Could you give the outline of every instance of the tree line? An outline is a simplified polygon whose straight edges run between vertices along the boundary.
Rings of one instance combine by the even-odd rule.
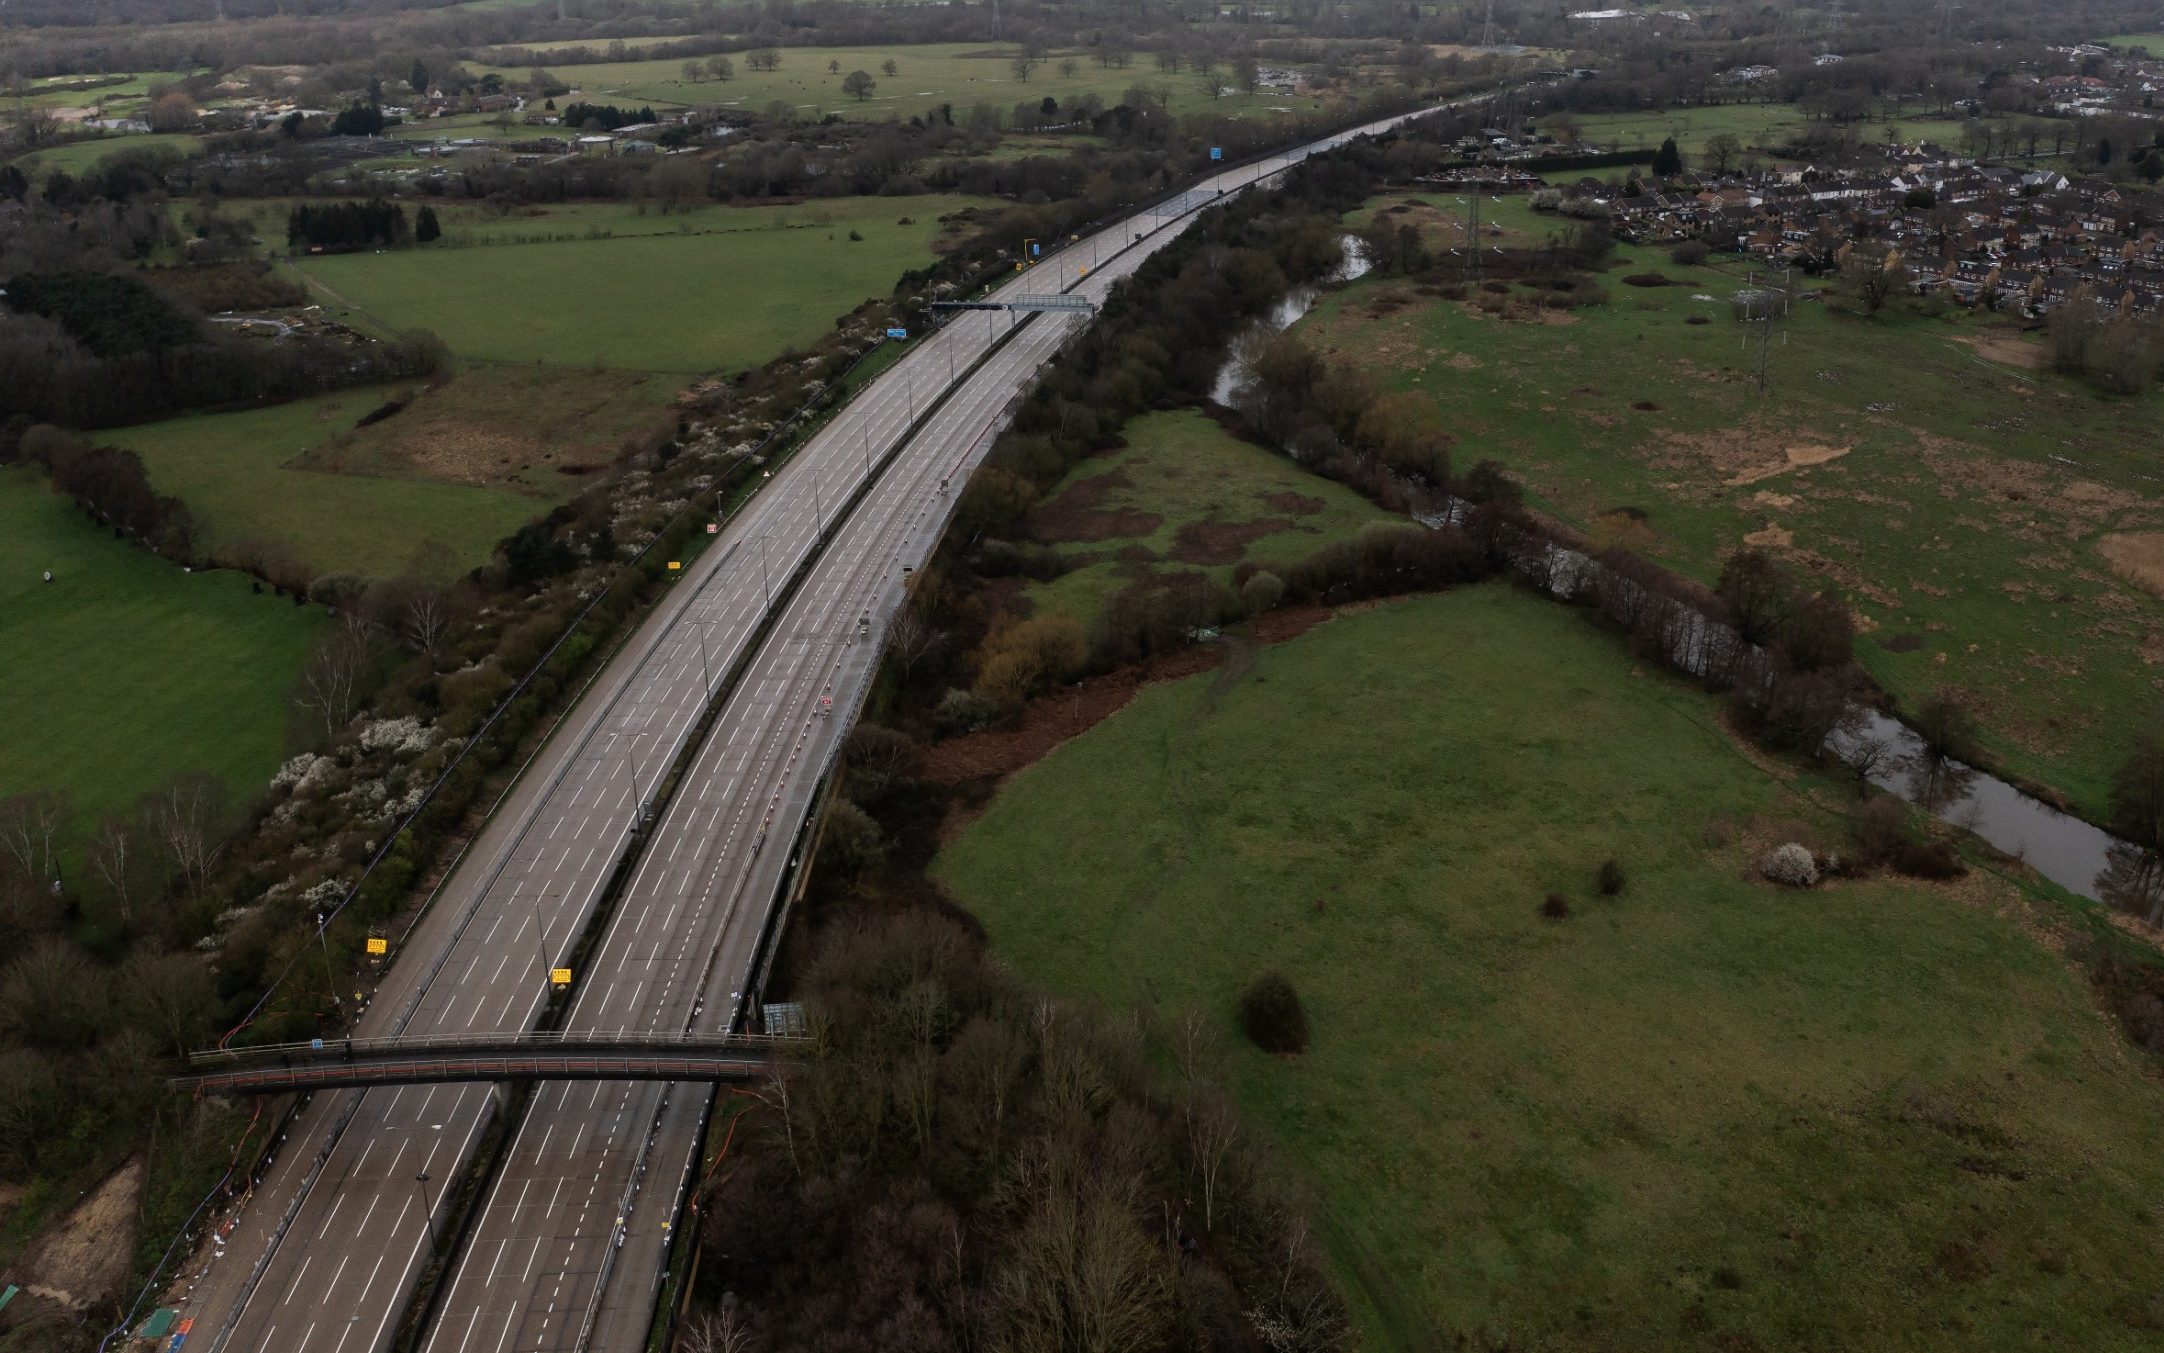
[[[651,124],[658,120],[650,105],[629,109],[608,104],[578,102],[566,105],[561,111],[561,123],[564,127],[603,132],[613,132],[628,126]]]
[[[805,1066],[752,1089],[716,1181],[693,1201],[705,1242],[700,1287],[728,1294],[691,1315],[679,1346],[741,1350],[816,1347],[842,1353],[942,1353],[958,1348],[1296,1350],[1324,1353],[1351,1346],[1350,1323],[1307,1226],[1274,1183],[1272,1166],[1219,1086],[1218,1014],[1198,1011],[1136,1027],[1023,989],[998,967],[972,925],[933,902],[869,906],[842,900],[821,904],[822,921],[790,990],[810,1008],[816,1053]]]
[[[290,249],[337,251],[382,246],[397,247],[424,240],[402,205],[380,198],[355,201],[302,202],[289,209],[285,236]],[[430,218],[423,224],[430,230],[429,239],[439,233],[432,209],[424,207]]]

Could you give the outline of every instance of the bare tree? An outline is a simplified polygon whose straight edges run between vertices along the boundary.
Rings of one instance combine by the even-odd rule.
[[[1841,755],[1856,776],[1859,796],[1867,794],[1874,774],[1887,767],[1893,755],[1893,746],[1886,738],[1867,735],[1849,741]]]
[[[93,871],[113,895],[123,922],[132,924],[135,895],[143,863],[143,853],[138,847],[139,830],[136,824],[125,818],[112,816],[101,821],[87,848],[88,861]]]
[[[914,605],[905,605],[893,618],[887,632],[888,650],[900,668],[905,684],[912,679],[915,668],[939,648],[946,639],[945,633],[934,628]]]
[[[425,655],[433,652],[449,626],[451,615],[449,596],[445,591],[432,585],[422,585],[407,598],[401,621],[401,634],[416,651]]]
[[[0,801],[0,847],[25,878],[40,884],[57,878],[57,845],[59,834],[69,815],[66,797],[57,791],[39,790],[15,794]]]
[[[1268,1307],[1255,1309],[1247,1314],[1262,1342],[1274,1353],[1326,1353],[1343,1347],[1349,1328],[1341,1303],[1327,1290],[1313,1284],[1300,1293],[1286,1295]]]
[[[761,1102],[779,1113],[783,1124],[786,1149],[793,1171],[801,1178],[803,1173],[796,1146],[795,1123],[792,1108],[790,1082],[785,1074],[777,1072],[760,1088],[748,1092]]]
[[[1234,1157],[1241,1131],[1237,1117],[1221,1100],[1211,1099],[1190,1112],[1188,1138],[1193,1167],[1202,1191],[1205,1231],[1213,1231],[1215,1209],[1224,1187],[1227,1170]]]
[[[145,827],[191,892],[201,889],[221,848],[217,830],[223,804],[223,790],[216,780],[204,773],[189,773],[145,798],[142,811]]]
[[[163,954],[138,953],[120,968],[120,1002],[136,1024],[161,1038],[168,1052],[185,1054],[210,1028],[217,1009],[216,994],[206,962],[192,953],[175,952]]]
[[[748,1322],[742,1317],[734,1304],[728,1304],[717,1311],[696,1316],[687,1322],[677,1341],[678,1353],[748,1353],[753,1346],[753,1336]]]
[[[1032,46],[1025,45],[1010,59],[1010,70],[1018,81],[1027,83],[1042,61],[1041,53]]]
[[[364,627],[348,622],[318,641],[298,679],[292,697],[294,704],[321,719],[325,741],[330,741],[352,719],[362,694],[363,683],[373,658],[373,645]]]

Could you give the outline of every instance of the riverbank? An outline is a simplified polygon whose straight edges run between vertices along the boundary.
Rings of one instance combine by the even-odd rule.
[[[1755,853],[1788,837],[1835,849],[1847,827],[1815,803],[1847,800],[1837,783],[1773,776],[1729,737],[1713,699],[1641,665],[1572,613],[1503,586],[1380,605],[1253,654],[1251,666],[1144,689],[1113,717],[1016,775],[940,856],[934,871],[1019,969],[1057,989],[1167,1016],[1200,1007],[1232,1038],[1232,996],[1262,968],[1286,971],[1307,1001],[1316,1044],[1293,1062],[1242,1049],[1234,1061],[1241,1106],[1308,1188],[1327,1249],[1374,1348],[1426,1348],[1452,1333],[1564,1348],[1655,1348],[1751,1340],[1761,1347],[2017,1347],[2048,1333],[2089,1348],[2137,1347],[2152,1285],[2140,1262],[2148,1205],[2164,1169],[2147,1148],[2164,1098],[2064,957],[2037,939],[2069,938],[2059,915],[2016,886],[1981,871],[1950,885],[1873,878],[1791,893],[1755,880]],[[1620,898],[1600,897],[1593,872],[1613,856],[1629,880]],[[1568,920],[1538,914],[1548,892],[1565,896]]]

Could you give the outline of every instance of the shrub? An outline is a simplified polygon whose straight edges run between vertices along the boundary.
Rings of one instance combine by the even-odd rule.
[[[1709,253],[1708,247],[1703,241],[1692,239],[1678,242],[1670,249],[1670,259],[1679,266],[1694,266],[1704,263]]]
[[[1262,975],[1249,986],[1240,999],[1240,1012],[1243,1032],[1259,1049],[1275,1054],[1293,1054],[1306,1051],[1310,1042],[1309,1027],[1302,1003],[1288,978],[1273,970]]]
[[[1560,894],[1551,892],[1547,895],[1540,908],[1540,913],[1543,918],[1556,921],[1567,919],[1571,915],[1568,901]]]
[[[1819,871],[1811,852],[1801,844],[1790,842],[1771,850],[1761,857],[1758,863],[1759,873],[1768,880],[1788,887],[1809,888],[1818,881]]]
[[[1948,880],[1965,876],[1966,866],[1950,843],[1943,840],[1909,842],[1892,861],[1894,870],[1907,876],[1931,880]]]
[[[1852,824],[1852,833],[1858,854],[1865,863],[1883,865],[1896,858],[1913,840],[1908,811],[1901,801],[1888,795],[1872,798],[1858,813]]]
[[[1239,592],[1242,603],[1249,616],[1256,616],[1275,608],[1282,598],[1284,591],[1283,581],[1275,574],[1267,571],[1259,571],[1245,581]]]
[[[996,701],[968,690],[950,688],[935,708],[934,721],[944,733],[962,733],[978,731],[998,717],[999,707]]]
[[[1611,857],[1600,866],[1597,876],[1597,886],[1601,895],[1611,897],[1621,895],[1626,885],[1626,878],[1620,863]]]

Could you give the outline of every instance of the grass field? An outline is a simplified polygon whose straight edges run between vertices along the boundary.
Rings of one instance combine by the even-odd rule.
[[[188,156],[202,153],[202,140],[186,133],[148,133],[130,135],[111,135],[78,140],[18,157],[12,162],[27,174],[41,174],[62,170],[72,175],[79,175],[117,153],[144,150],[165,150]]]
[[[78,510],[24,470],[0,470],[0,652],[7,653],[7,699],[0,703],[0,796],[37,788],[66,791],[84,830],[100,815],[128,810],[140,796],[184,771],[209,771],[242,797],[260,789],[281,760],[285,722],[284,696],[325,616],[249,590],[249,579],[233,573],[189,573],[96,529]],[[48,568],[56,581],[39,581]]]
[[[100,434],[141,454],[157,488],[187,501],[217,549],[251,538],[285,540],[319,571],[381,576],[394,573],[430,541],[448,546],[463,568],[484,563],[495,543],[585,485],[584,473],[614,460],[623,438],[647,423],[674,392],[673,382],[629,373],[476,366],[434,390],[360,389],[258,410],[187,417]],[[417,396],[404,412],[355,431],[355,421],[394,396]]]
[[[615,62],[562,67],[551,72],[578,91],[568,99],[661,107],[712,106],[757,111],[776,101],[791,103],[806,119],[832,114],[859,120],[905,119],[950,103],[959,111],[983,101],[1005,112],[1024,99],[1034,103],[1049,95],[1062,103],[1094,91],[1112,106],[1134,85],[1163,86],[1175,113],[1214,111],[1227,115],[1257,115],[1272,109],[1311,110],[1320,100],[1263,93],[1212,98],[1207,82],[1190,71],[1174,76],[1159,71],[1145,58],[1123,70],[1098,66],[1086,52],[1054,52],[1023,82],[1012,71],[1014,45],[987,43],[906,45],[860,49],[817,47],[781,49],[782,63],[774,72],[751,71],[742,53],[731,54],[736,73],[732,81],[684,80],[681,59]],[[840,90],[844,75],[861,68],[878,81],[869,99],[851,99]],[[474,65],[475,74],[498,73],[509,81],[524,82],[529,68]],[[887,59],[898,63],[895,77],[882,73]],[[1073,75],[1061,74],[1064,60],[1076,62]],[[829,62],[839,63],[839,72],[829,72]]]
[[[1055,992],[1173,1016],[1198,1007],[1219,1017],[1235,1096],[1306,1204],[1370,1349],[2128,1349],[2151,1347],[2159,1283],[2150,1261],[2164,1162],[2153,1149],[2164,1093],[2061,959],[2022,929],[2054,911],[1985,874],[1940,887],[1850,881],[1795,895],[1751,880],[1750,851],[1795,835],[1831,841],[1832,825],[1719,731],[1712,701],[1636,667],[1623,648],[1565,608],[1492,586],[1347,615],[1257,656],[1252,670],[1159,686],[1009,783],[935,862],[949,892],[987,924],[994,953]],[[1313,1050],[1292,1061],[1263,1056],[1236,1038],[1231,1011],[1241,986],[1274,967],[1300,989],[1314,1032]],[[1594,896],[1592,874],[1611,855],[1630,877],[1621,899]],[[1552,923],[1535,914],[1550,889],[1567,894],[1573,919]]]
[[[1190,570],[1224,581],[1242,560],[1281,568],[1388,515],[1334,482],[1312,475],[1280,456],[1234,438],[1208,417],[1192,410],[1144,415],[1125,427],[1126,449],[1090,458],[1072,470],[1028,522],[1032,536],[1052,545],[1076,568],[1047,583],[1034,583],[1025,595],[1037,609],[1065,611],[1088,624],[1114,594],[1143,575]]]
[[[1553,214],[1532,211],[1529,194],[1494,195],[1484,194],[1435,193],[1393,195],[1386,199],[1376,199],[1345,215],[1344,222],[1349,228],[1366,228],[1380,215],[1393,227],[1411,224],[1420,230],[1426,246],[1432,251],[1465,248],[1473,219],[1476,195],[1482,243],[1490,247],[1524,247],[1541,243],[1554,234],[1568,235],[1577,223]]]
[[[431,248],[307,259],[300,267],[349,317],[391,329],[430,328],[463,357],[690,374],[749,368],[827,331],[835,319],[866,299],[888,295],[903,271],[931,262],[945,215],[976,204],[973,198],[922,196],[822,201],[794,207],[706,208],[683,215],[683,232],[464,249]],[[581,234],[595,228],[590,213],[571,212],[563,219]],[[526,224],[530,234],[554,230],[546,218]]]
[[[34,83],[26,91],[22,100],[27,106],[50,108],[80,108],[105,105],[117,110],[124,106],[131,107],[145,100],[154,86],[175,83],[187,77],[188,71],[136,72],[120,82],[84,90],[68,89],[64,86],[84,77],[59,77]]]
[[[1603,150],[1655,150],[1665,137],[1674,136],[1688,164],[1695,166],[1707,139],[1722,133],[1733,134],[1746,149],[1782,142],[1811,125],[1797,106],[1786,104],[1729,104],[1658,112],[1586,115],[1577,119],[1581,139]],[[1967,120],[1898,114],[1885,119],[1853,124],[1858,140],[1868,143],[1933,139],[1955,144]]]
[[[2164,53],[2164,33],[2142,33],[2134,34],[2116,35],[2103,40],[2106,45],[2122,48],[2144,47],[2151,53]]]
[[[2114,570],[2104,555],[2164,523],[2153,476],[2164,474],[2164,450],[2154,437],[2164,395],[2113,401],[2035,367],[2039,350],[2006,330],[1892,310],[1870,319],[1799,304],[1770,353],[1771,393],[1757,396],[1726,297],[1745,280],[1742,268],[1680,268],[1656,251],[1623,249],[1604,280],[1608,303],[1534,321],[1485,317],[1461,303],[1419,298],[1400,282],[1364,281],[1329,296],[1297,331],[1339,360],[1356,360],[1388,385],[1425,390],[1447,411],[1459,466],[1494,456],[1522,477],[1540,505],[1591,533],[1710,581],[1726,553],[1747,541],[1776,548],[1844,590],[1859,614],[1858,660],[1911,707],[1941,684],[1961,692],[1983,718],[1991,752],[2012,771],[2064,790],[2085,813],[2102,813],[2107,781],[2124,754],[2125,733],[2157,710],[2164,605]],[[1638,289],[1620,279],[1655,268],[1679,285]]]

